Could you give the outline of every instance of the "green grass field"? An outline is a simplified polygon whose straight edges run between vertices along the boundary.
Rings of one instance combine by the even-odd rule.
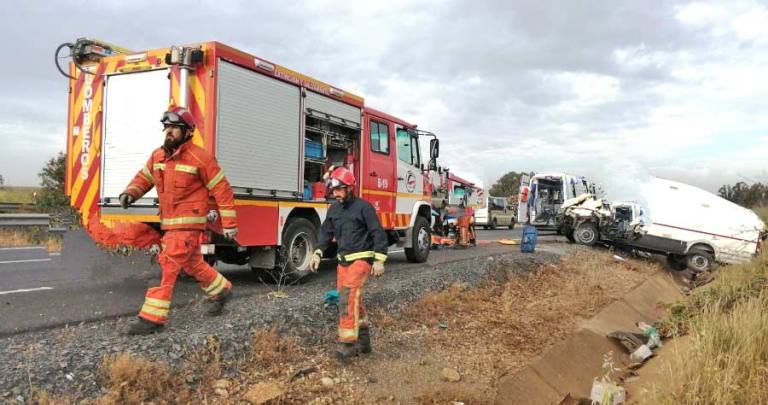
[[[37,191],[39,195],[40,187],[0,187],[0,203],[16,203],[33,204],[33,193]]]

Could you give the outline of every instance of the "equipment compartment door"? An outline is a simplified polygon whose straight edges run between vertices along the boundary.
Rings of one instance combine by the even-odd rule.
[[[217,99],[216,157],[236,193],[263,196],[297,198],[302,195],[303,180],[299,172],[302,159],[300,145],[304,138],[300,133],[300,124],[302,117],[300,109],[300,91],[298,87],[219,59]]]
[[[140,169],[145,165],[153,150],[162,145],[164,140],[160,119],[163,113],[168,107],[170,87],[167,69],[132,73],[111,75],[106,80],[104,110],[104,145],[102,153],[102,180],[101,195],[103,203],[109,199],[109,205],[118,205],[117,198]],[[153,204],[157,194],[153,187],[137,204]]]

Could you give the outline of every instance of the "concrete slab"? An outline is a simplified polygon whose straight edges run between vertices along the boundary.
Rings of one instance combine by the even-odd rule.
[[[604,337],[610,333],[618,330],[631,331],[635,331],[637,328],[635,324],[638,321],[647,319],[644,315],[634,309],[622,300],[618,300],[604,308],[593,318],[584,322],[581,327],[592,331]]]
[[[633,309],[643,316],[642,320],[648,323],[652,323],[656,320],[665,316],[665,311],[662,304],[664,300],[659,294],[660,286],[655,282],[651,280],[646,280],[639,286],[625,295],[622,300]]]
[[[623,350],[617,345],[613,343],[603,335],[587,329],[581,329],[559,344],[550,349],[544,356],[531,366],[548,385],[555,388],[561,399],[570,392],[578,395],[587,396],[590,391],[593,379],[602,375],[602,368],[603,354],[610,352],[619,353]]]
[[[497,395],[493,404],[502,405],[544,405],[557,404],[564,398],[556,390],[542,379],[533,368],[527,367],[516,374],[503,377],[499,380],[497,387]]]

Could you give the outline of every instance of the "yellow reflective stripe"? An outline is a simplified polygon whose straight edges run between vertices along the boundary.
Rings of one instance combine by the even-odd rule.
[[[219,210],[221,216],[224,217],[236,217],[236,211],[234,210]]]
[[[198,168],[193,166],[177,164],[175,167],[175,170],[192,174],[197,174],[198,172]]]
[[[153,166],[153,170],[159,169],[160,170],[165,170],[166,166],[164,163],[154,163]]]
[[[373,258],[374,256],[374,252],[372,251],[364,251],[366,252],[362,252],[345,255],[343,258],[347,261],[351,261],[366,258]]]
[[[338,331],[339,337],[342,339],[351,339],[356,340],[358,336],[357,330],[353,329],[339,328]]]
[[[149,304],[155,307],[162,308],[170,308],[170,301],[157,299],[156,298],[146,297],[145,300],[145,304]]]
[[[374,255],[375,260],[383,262],[385,262],[387,258],[387,256],[386,254],[376,253]]]
[[[169,225],[190,224],[202,224],[206,223],[207,219],[206,217],[179,217],[175,218],[163,218],[161,221],[161,225]]]
[[[140,312],[161,317],[167,317],[169,310],[167,309],[161,309],[153,307],[149,305],[145,304],[146,305],[143,305]]]
[[[211,296],[218,294],[223,288],[225,284],[225,279],[221,274],[217,274],[217,275],[213,282],[207,287],[203,288],[206,295]]]
[[[323,256],[323,251],[320,249],[316,249],[313,254],[321,257]]]
[[[141,174],[150,182],[154,182],[154,179],[152,174],[150,170],[145,166],[141,168],[140,174]]]
[[[223,171],[220,171],[214,178],[210,180],[206,186],[206,187],[210,190],[218,184],[224,177]]]

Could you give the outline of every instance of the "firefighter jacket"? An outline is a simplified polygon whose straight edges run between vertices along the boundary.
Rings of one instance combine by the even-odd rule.
[[[388,239],[379,221],[373,206],[364,200],[352,196],[344,203],[334,202],[329,209],[326,218],[319,231],[318,240],[318,248],[314,253],[321,256],[323,252],[329,245],[334,236],[338,244],[338,261],[343,264],[352,262],[359,259],[364,259],[370,263],[374,260],[384,262],[387,257]]]
[[[190,142],[184,142],[170,157],[162,146],[155,150],[144,167],[137,173],[124,192],[132,196],[136,201],[154,186],[157,190],[160,210],[161,228],[165,230],[183,229],[188,230],[202,230],[206,229],[209,195],[214,198],[218,206],[223,228],[237,228],[236,214],[232,189],[215,159],[206,151]]]

